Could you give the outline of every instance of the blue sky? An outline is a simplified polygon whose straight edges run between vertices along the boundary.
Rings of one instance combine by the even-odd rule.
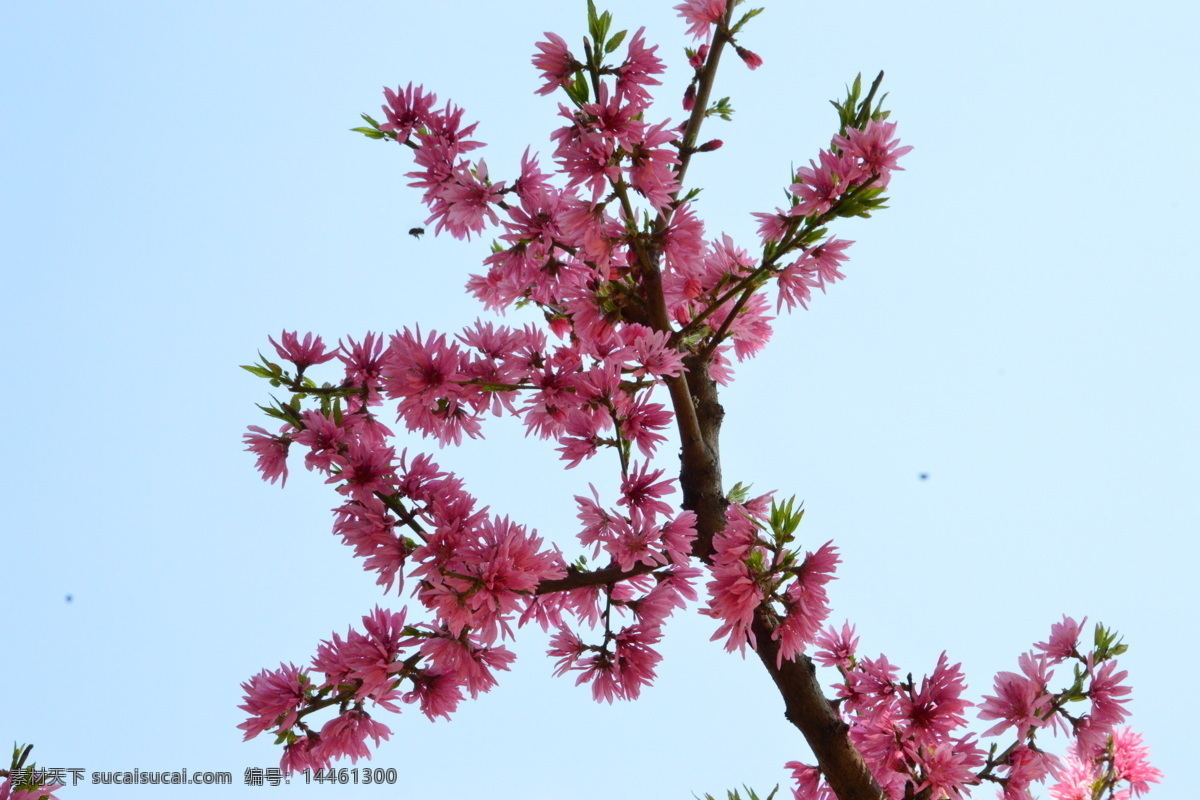
[[[533,43],[546,29],[579,40],[585,3],[448,3],[11,3],[0,12],[0,218],[4,295],[6,457],[0,489],[3,519],[0,741],[33,741],[40,763],[88,770],[229,770],[277,763],[268,740],[240,741],[239,683],[262,668],[310,658],[317,643],[385,601],[329,529],[334,494],[313,476],[295,473],[285,490],[261,483],[239,441],[268,388],[239,368],[283,328],[339,337],[414,325],[454,331],[483,312],[461,290],[487,245],[405,235],[424,218],[399,148],[349,134],[361,111],[378,111],[381,86],[419,82],[478,118],[492,175],[511,173],[527,143],[548,156],[556,101],[534,96]],[[892,208],[835,230],[855,242],[846,281],[778,325],[771,345],[725,393],[724,476],[805,501],[804,544],[834,539],[843,552],[832,617],[856,622],[865,654],[881,653],[919,676],[945,651],[964,665],[975,699],[1064,613],[1114,625],[1128,641],[1134,717],[1168,779],[1151,797],[1186,796],[1197,704],[1188,679],[1200,652],[1184,621],[1195,613],[1200,435],[1194,242],[1198,56],[1192,40],[1200,15],[1191,3],[1020,2],[968,4],[864,2],[851,7],[772,2],[743,38],[767,63],[753,74],[730,59],[716,89],[738,112],[707,130],[727,143],[692,169],[709,230],[753,244],[752,212],[774,208],[791,167],[816,156],[837,123],[829,103],[856,74],[882,70],[901,138],[915,147],[892,184]],[[386,719],[394,734],[371,764],[398,769],[401,794],[529,798],[674,797],[785,781],[784,761],[808,756],[761,667],[708,643],[713,621],[690,614],[669,626],[658,684],[635,704],[596,705],[567,679],[554,679],[537,631],[518,640],[519,662],[497,689],[437,725],[412,712]],[[485,441],[437,454],[485,502],[568,547],[576,529],[572,496],[613,479],[598,463],[564,473],[551,448],[499,423]],[[608,2],[620,27],[643,26],[672,66],[657,113],[681,119],[683,25],[669,5]],[[63,797],[313,795],[317,787],[242,788],[75,788]]]

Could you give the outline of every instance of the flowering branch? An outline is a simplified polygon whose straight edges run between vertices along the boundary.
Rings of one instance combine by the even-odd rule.
[[[464,239],[495,231],[483,274],[471,276],[466,289],[492,311],[526,306],[541,311],[546,324],[515,327],[480,321],[453,335],[405,328],[387,338],[373,333],[328,349],[319,337],[285,332],[273,346],[294,371],[266,359],[245,369],[292,395],[262,409],[281,426],[275,433],[253,426],[244,438],[266,480],[286,482],[291,448],[340,495],[333,528],[386,590],[406,584],[427,620],[408,624],[407,612],[377,608],[356,628],[322,642],[309,668],[266,669],[245,682],[246,739],[270,730],[285,747],[282,764],[288,771],[364,757],[391,732],[371,714],[416,703],[428,717],[449,716],[464,698],[488,691],[514,658],[503,643],[530,622],[550,633],[555,675],[573,674],[599,700],[635,699],[654,679],[665,622],[699,599],[698,581],[707,577],[703,614],[714,619],[727,651],[755,651],[782,695],[786,717],[808,741],[818,764],[790,763],[799,800],[891,800],[964,796],[983,781],[1000,783],[1008,800],[1026,800],[1028,784],[1046,781],[1055,765],[1033,737],[1048,726],[1071,736],[1070,782],[1139,793],[1156,777],[1135,734],[1114,727],[1124,719],[1125,673],[1113,672],[1120,645],[1105,631],[1087,656],[1078,654],[1075,623],[1058,625],[1039,655],[1021,656],[1022,676],[1002,672],[978,717],[998,721],[983,737],[1017,731],[1014,743],[985,752],[965,726],[962,671],[943,654],[930,676],[902,679],[886,658],[858,658],[853,628],[822,628],[830,612],[827,588],[841,559],[831,541],[805,553],[795,543],[803,509],[722,482],[720,388],[732,382],[734,363],[757,355],[771,335],[770,305],[793,310],[841,279],[849,242],[828,236],[827,223],[884,209],[889,182],[905,152],[877,96],[882,72],[863,96],[860,75],[836,107],[840,127],[818,156],[789,176],[786,208],[757,213],[761,254],[754,258],[725,234],[708,240],[684,181],[693,154],[719,149],[719,140],[697,145],[705,118],[733,115],[728,98],[711,102],[720,57],[728,45],[753,70],[763,59],[737,42],[757,8],[732,21],[741,0],[684,0],[676,7],[701,47],[686,54],[694,74],[684,94],[685,124],[656,121],[651,93],[665,67],[640,30],[611,32],[612,16],[590,2],[581,60],[557,34],[547,33],[532,61],[544,79],[539,94],[565,93],[553,150],[557,183],[527,149],[515,179],[493,180],[462,110],[417,86],[385,91],[384,124],[364,115],[363,135],[407,146],[433,231]],[[410,456],[375,411],[389,402],[408,431],[446,446],[482,436],[488,416],[514,416],[537,438],[553,441],[568,470],[608,448],[616,449],[615,502],[579,494],[575,560],[531,529],[479,506],[460,480],[423,453]],[[654,462],[672,422],[680,436],[678,479]],[[1056,695],[1046,687],[1053,666],[1070,658],[1077,662],[1074,682]],[[304,372],[336,358],[344,371],[340,380],[319,385]],[[816,663],[839,670],[833,701],[817,682]],[[316,730],[310,715],[336,708],[336,714]],[[1067,704],[1085,701],[1090,713],[1071,715]]]

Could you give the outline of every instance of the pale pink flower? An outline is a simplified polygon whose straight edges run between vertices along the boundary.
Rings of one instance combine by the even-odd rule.
[[[777,208],[774,213],[755,212],[751,215],[759,219],[758,233],[763,244],[780,242],[786,234],[793,221],[792,217],[781,209]]]
[[[726,10],[726,0],[686,0],[674,8],[689,25],[687,32],[695,39],[709,39],[711,35],[711,26],[719,24]]]
[[[823,292],[826,286],[846,277],[839,271],[839,267],[848,260],[845,250],[855,242],[832,238],[805,251],[805,256],[811,259],[811,263],[814,269]]]
[[[1143,744],[1142,736],[1126,726],[1115,732],[1113,738],[1113,767],[1119,780],[1128,783],[1134,795],[1139,796],[1149,791],[1149,783],[1159,783],[1163,776],[1162,772],[1149,764],[1149,748]]]
[[[918,751],[918,760],[925,778],[916,788],[917,793],[928,788],[930,797],[963,798],[969,797],[968,787],[978,782],[974,770],[985,763],[986,755],[968,738],[942,742],[932,748],[924,748]]]
[[[822,778],[820,770],[816,767],[793,761],[785,764],[785,768],[792,770],[792,778],[797,784],[793,791],[793,800],[836,800],[836,797]]]
[[[871,119],[862,130],[847,128],[845,136],[835,136],[832,143],[842,150],[844,154],[861,160],[867,172],[879,176],[874,183],[878,186],[886,187],[890,180],[890,175],[893,170],[904,170],[896,164],[898,159],[912,150],[912,146],[899,147],[899,138],[893,138],[896,126],[895,122],[887,122]]]
[[[1057,664],[1075,655],[1081,630],[1086,621],[1086,617],[1079,623],[1064,615],[1062,622],[1052,624],[1050,635],[1046,642],[1036,644],[1035,647],[1043,652],[1052,664]]]
[[[978,715],[981,720],[1002,720],[984,733],[985,737],[996,735],[1011,727],[1016,727],[1018,741],[1024,741],[1031,730],[1043,727],[1049,722],[1040,715],[1050,706],[1052,699],[1047,689],[1047,663],[1027,652],[1018,659],[1023,673],[999,672],[994,681],[995,696],[985,695]]]
[[[829,211],[864,173],[854,158],[849,156],[837,156],[827,150],[822,150],[819,155],[819,163],[811,161],[809,167],[799,169],[796,174],[797,182],[791,185],[790,190],[799,202],[788,212],[793,216],[818,217]]]
[[[1132,689],[1122,683],[1128,676],[1128,671],[1117,672],[1117,661],[1110,660],[1099,668],[1093,676],[1088,692],[1092,705],[1091,715],[1094,723],[1104,728],[1109,728],[1124,721],[1129,712],[1122,706],[1130,700],[1125,696],[1131,694]]]

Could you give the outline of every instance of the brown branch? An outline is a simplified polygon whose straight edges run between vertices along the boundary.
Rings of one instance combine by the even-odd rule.
[[[566,577],[559,579],[541,581],[534,591],[535,596],[593,586],[606,585],[661,569],[664,565],[652,565],[639,564],[629,570],[622,570],[615,565],[592,571],[581,571],[573,567],[569,569]]]
[[[826,781],[840,800],[888,800],[874,779],[861,755],[849,740],[847,724],[841,720],[833,706],[825,697],[816,677],[814,664],[807,656],[800,655],[796,661],[784,661],[778,667],[779,644],[771,638],[774,625],[766,608],[761,606],[756,612],[752,628],[756,641],[756,651],[780,692],[785,704],[785,717],[801,731],[812,750]]]

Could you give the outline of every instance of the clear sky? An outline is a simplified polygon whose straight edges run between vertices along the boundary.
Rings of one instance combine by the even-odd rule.
[[[0,742],[34,742],[39,763],[92,770],[222,770],[234,773],[234,789],[78,786],[63,798],[359,795],[367,788],[241,787],[244,768],[275,766],[279,753],[266,737],[242,744],[239,683],[262,668],[309,659],[318,643],[382,602],[376,586],[329,530],[335,493],[297,467],[285,490],[260,482],[239,440],[269,388],[239,368],[283,328],[339,337],[412,325],[455,331],[482,312],[461,290],[488,245],[405,235],[424,218],[399,148],[348,133],[362,111],[377,113],[382,86],[418,82],[467,108],[495,178],[511,173],[527,143],[547,157],[557,101],[534,96],[533,42],[549,29],[577,43],[585,20],[580,2],[74,2],[8,3],[0,12],[0,267],[3,271],[4,450],[0,571]],[[856,622],[866,655],[882,653],[919,677],[947,650],[978,697],[1065,613],[1103,621],[1126,635],[1135,720],[1168,778],[1153,798],[1193,797],[1197,588],[1198,409],[1196,203],[1200,15],[1192,2],[816,3],[770,1],[742,39],[766,61],[754,74],[730,58],[716,88],[738,112],[707,130],[727,143],[693,169],[709,230],[754,245],[752,212],[776,206],[790,168],[816,156],[837,124],[829,103],[856,74],[887,70],[888,105],[911,152],[892,184],[892,208],[835,230],[855,241],[847,280],[777,327],[773,342],[725,392],[724,476],[805,501],[804,544],[834,540],[844,553],[831,620]],[[553,679],[539,631],[520,637],[518,663],[497,689],[435,725],[408,708],[372,763],[399,772],[390,796],[532,798],[676,797],[786,781],[784,762],[809,756],[761,667],[707,642],[715,623],[692,613],[670,624],[658,684],[635,704],[597,705],[568,679]],[[436,455],[484,502],[570,548],[576,528],[572,496],[613,480],[599,463],[565,473],[551,447],[501,423],[485,441]],[[643,26],[672,66],[657,113],[681,120],[683,26],[667,3],[608,2],[620,27]]]

